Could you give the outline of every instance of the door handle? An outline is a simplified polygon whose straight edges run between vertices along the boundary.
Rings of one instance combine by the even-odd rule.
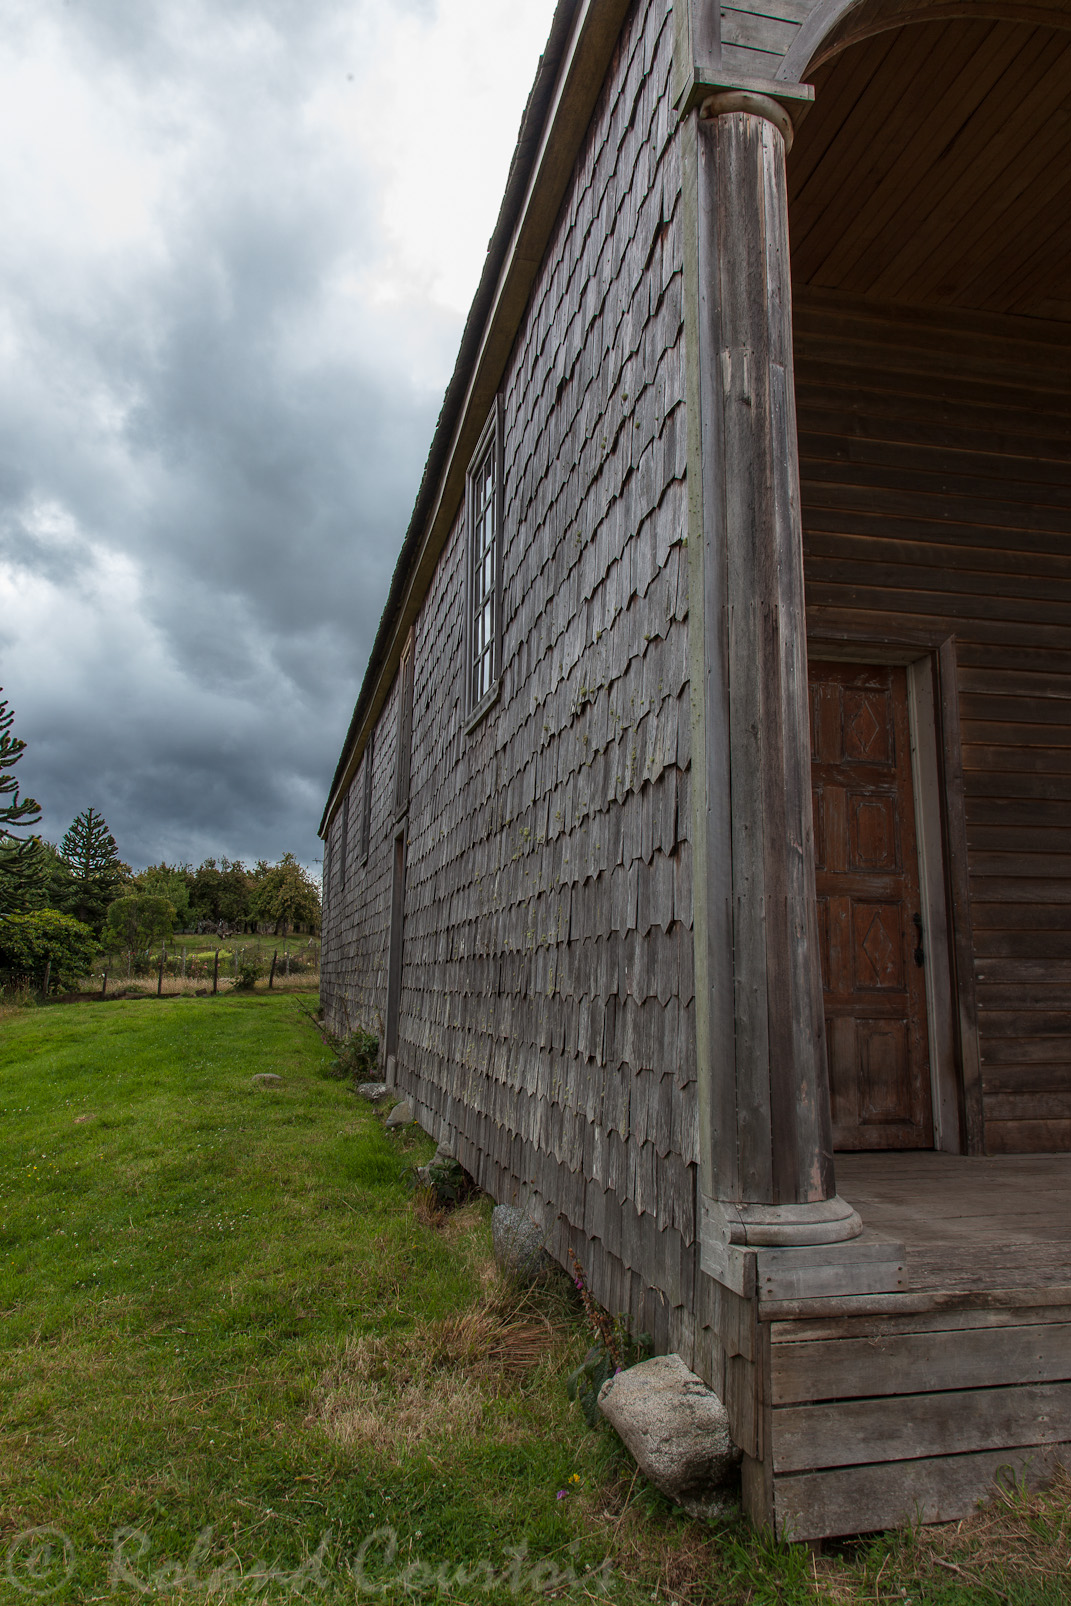
[[[925,955],[923,947],[923,925],[920,913],[915,913],[911,919],[916,930],[917,941],[913,956],[916,967],[923,968],[925,961]]]

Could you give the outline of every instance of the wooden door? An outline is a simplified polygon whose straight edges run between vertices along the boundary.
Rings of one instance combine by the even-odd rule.
[[[933,1130],[925,997],[925,938],[921,917],[905,667],[814,662],[809,665],[817,898],[835,1148],[842,1149],[932,1148]]]

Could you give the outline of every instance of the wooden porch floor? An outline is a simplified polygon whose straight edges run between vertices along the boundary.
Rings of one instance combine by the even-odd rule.
[[[837,1190],[861,1212],[865,1228],[905,1245],[904,1278],[900,1292],[758,1303],[769,1336],[763,1483],[753,1501],[756,1520],[774,1520],[778,1533],[803,1539],[887,1528],[901,1523],[957,1521],[1006,1476],[1044,1482],[1058,1463],[1071,1466],[1071,1154],[969,1158],[930,1153],[838,1155]]]
[[[836,1161],[838,1191],[858,1209],[866,1227],[904,1242],[907,1252],[905,1293],[1051,1290],[1071,1286],[1071,1154],[971,1158],[933,1152],[839,1154]]]

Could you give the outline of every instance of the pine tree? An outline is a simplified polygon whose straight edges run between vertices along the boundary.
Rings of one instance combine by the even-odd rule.
[[[125,867],[120,860],[117,845],[103,817],[90,807],[77,816],[63,838],[61,853],[72,874],[71,903],[72,913],[99,933],[109,905],[117,895],[124,879]]]
[[[21,909],[28,891],[42,877],[41,848],[38,838],[14,827],[26,828],[40,820],[40,806],[33,798],[20,798],[18,782],[10,772],[22,755],[27,744],[10,733],[15,716],[5,700],[0,698],[0,912],[14,912]]]

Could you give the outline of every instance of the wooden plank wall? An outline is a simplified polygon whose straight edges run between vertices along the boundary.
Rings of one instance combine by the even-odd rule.
[[[800,1540],[885,1529],[911,1522],[948,1522],[967,1516],[1001,1476],[1042,1482],[1057,1462],[1071,1465],[1071,1306],[1065,1303],[1005,1309],[985,1307],[984,1296],[978,1303],[906,1314],[771,1322],[768,1435],[777,1533]]]
[[[467,733],[463,703],[464,530],[459,516],[418,621],[399,1074],[429,1132],[450,1137],[461,1160],[496,1200],[523,1203],[542,1218],[554,1253],[575,1247],[599,1301],[651,1332],[659,1351],[678,1351],[730,1399],[742,1440],[756,1451],[755,1309],[704,1281],[696,1293],[697,1120],[692,949],[681,186],[675,119],[668,101],[674,27],[670,0],[640,0],[628,20],[510,362],[504,387],[503,664],[499,702]],[[389,836],[381,799],[391,786],[395,708],[386,708],[376,735],[373,852],[329,901],[330,1019],[375,1026],[385,987]]]
[[[814,7],[814,0],[736,0],[736,5],[722,5],[720,21],[723,71],[744,77],[773,79],[800,26]]]
[[[796,358],[809,634],[819,637],[861,630],[900,643],[945,629],[956,637],[969,863],[987,1141],[991,1153],[1071,1149],[1071,471],[1071,328],[1030,319],[871,306],[828,292],[800,291],[796,308]]]

